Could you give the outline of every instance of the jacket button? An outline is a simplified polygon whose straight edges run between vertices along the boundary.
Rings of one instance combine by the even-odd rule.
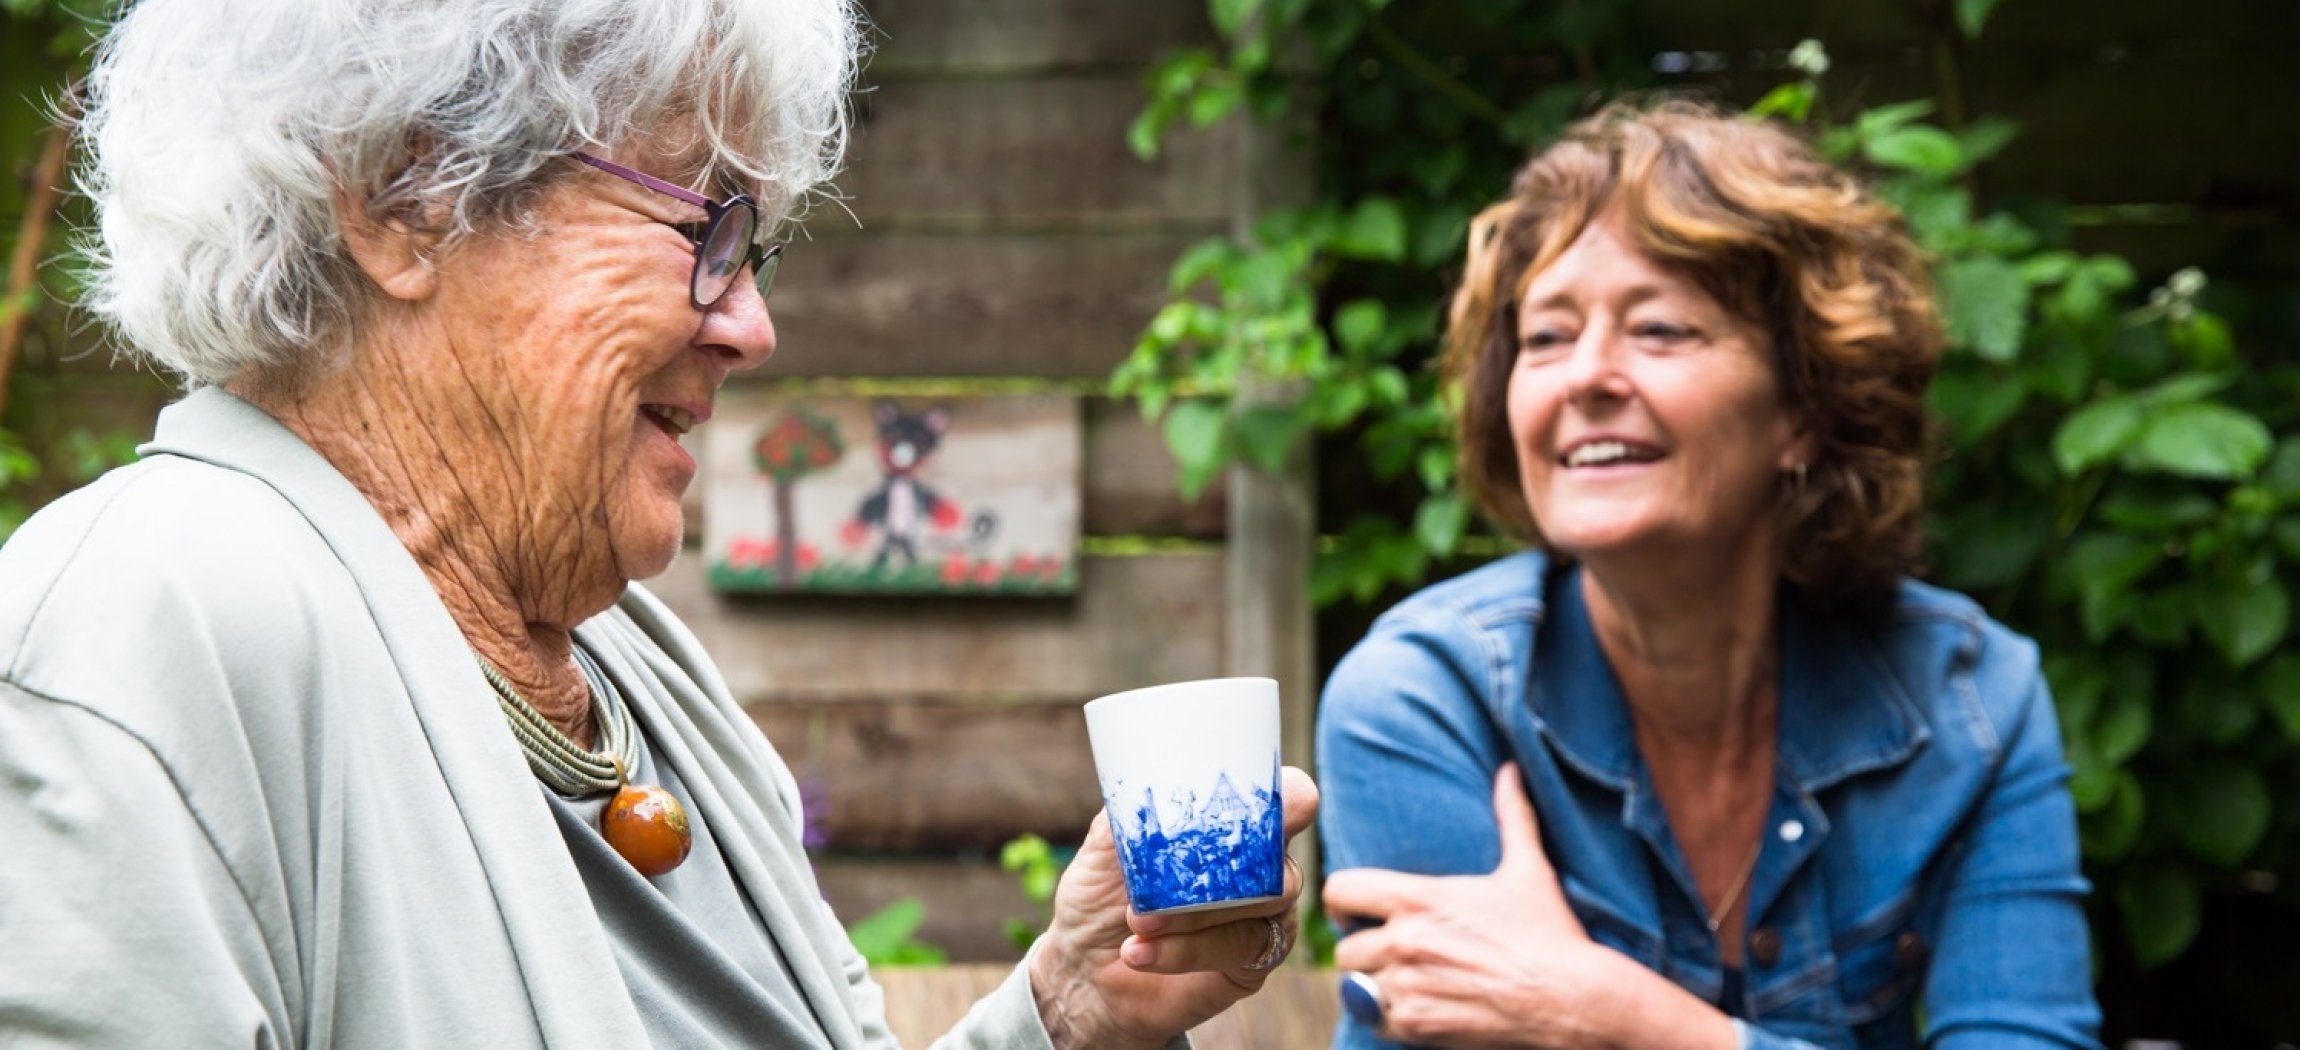
[[[1747,946],[1749,956],[1758,966],[1770,968],[1778,962],[1782,946],[1782,938],[1779,932],[1771,927],[1761,927],[1750,934]]]
[[[1929,960],[1930,946],[1922,936],[1912,931],[1904,931],[1896,940],[1894,952],[1897,963],[1906,971],[1921,971]]]

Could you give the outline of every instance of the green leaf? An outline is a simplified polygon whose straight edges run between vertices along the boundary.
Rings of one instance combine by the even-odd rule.
[[[1415,536],[1426,550],[1439,557],[1449,557],[1459,544],[1469,517],[1468,503],[1459,493],[1450,491],[1431,495],[1423,500],[1416,514],[1414,526]]]
[[[1234,432],[1248,460],[1265,472],[1276,474],[1284,470],[1301,431],[1301,418],[1290,408],[1261,404],[1241,412],[1233,422]]]
[[[2000,0],[1956,0],[1956,17],[1960,29],[1968,40],[1977,39],[1991,12]]]
[[[1194,499],[1223,467],[1223,446],[1228,417],[1222,406],[1203,400],[1178,401],[1170,408],[1163,426],[1164,438],[1179,467],[1179,484],[1186,499]]]
[[[2300,742],[2300,655],[2285,653],[2278,655],[2263,666],[2260,672],[2260,681],[2266,705],[2279,722],[2288,741]]]
[[[2099,517],[2101,521],[2127,531],[2168,534],[2208,523],[2221,513],[2220,504],[2198,493],[2190,492],[2170,496],[2154,489],[2141,490],[2118,488],[2099,504]]]
[[[1352,213],[1336,236],[1333,247],[1337,253],[1345,256],[1380,261],[1397,261],[1405,255],[1406,227],[1402,212],[1397,203],[1389,198],[1374,197],[1363,200]]]
[[[1366,298],[1353,300],[1342,305],[1335,313],[1333,328],[1337,340],[1344,349],[1354,354],[1362,355],[1370,353],[1388,325],[1387,309],[1379,299]]]
[[[2083,397],[2091,378],[2092,361],[2085,347],[2073,339],[2057,334],[2040,345],[2032,344],[2025,349],[2022,365],[2022,383],[2033,391],[2064,404],[2074,404]]]
[[[2121,859],[2137,844],[2146,813],[2145,797],[2141,784],[2127,771],[2118,769],[2113,778],[2113,785],[2106,801],[2092,812],[2083,815],[2080,819],[2084,855],[2089,859],[2107,861]]]
[[[1187,109],[1189,119],[1194,126],[1203,128],[1218,122],[1235,112],[1245,99],[1243,86],[1236,78],[1227,76],[1219,78],[1209,78],[1188,98]]]
[[[1778,117],[1794,123],[1802,123],[1807,119],[1816,95],[1812,81],[1796,81],[1778,85],[1767,92],[1747,111],[1751,117]]]
[[[2154,568],[2163,557],[2162,545],[2120,533],[2094,532],[2081,537],[2071,544],[2061,567],[2086,603],[2100,605],[2117,596],[2128,596],[2131,586]]]
[[[868,960],[894,960],[911,941],[924,920],[924,905],[917,897],[906,897],[895,901],[848,927],[847,932],[858,953]]]
[[[2107,696],[2091,730],[2090,739],[2105,764],[2112,767],[2120,767],[2146,744],[2151,734],[2153,721],[2149,696],[2127,691],[2117,691]]]
[[[2062,421],[2053,438],[2054,461],[2064,476],[2073,478],[2088,468],[2116,458],[2141,431],[2145,418],[2140,406],[2129,398],[2111,397],[2084,406]]]
[[[1987,161],[2016,139],[2021,128],[2018,123],[2006,118],[1991,115],[1977,118],[1960,131],[1958,135],[1965,165],[1969,167]]]
[[[1906,182],[1899,184],[1889,198],[1903,213],[1911,229],[1924,244],[1930,246],[1952,239],[1970,223],[1972,207],[1971,192],[1961,185]]]
[[[2171,961],[2186,951],[2200,927],[2200,895],[2192,877],[2181,869],[2159,864],[2136,865],[2125,872],[2115,892],[2126,935],[2137,962],[2144,968],[2153,968]]]
[[[2080,738],[2067,741],[2066,748],[2071,768],[2069,787],[2072,802],[2080,814],[2093,813],[2106,806],[2113,798],[2117,768],[2106,763],[2089,743]]]
[[[1963,166],[1963,152],[1957,139],[1944,130],[1928,125],[1906,125],[1870,137],[1866,144],[1866,153],[1870,160],[1882,166],[1933,176],[1952,175]]]
[[[1209,12],[1215,28],[1225,38],[1235,38],[1261,6],[1261,0],[1209,0]]]
[[[1995,432],[2013,417],[2024,403],[2028,392],[2022,383],[2004,376],[1979,369],[1946,370],[1935,379],[1929,395],[1936,409],[1950,424],[1955,443],[1960,447],[1969,447]]]
[[[2171,778],[2168,791],[2159,793],[2175,834],[2195,854],[2224,868],[2236,868],[2250,855],[2268,829],[2273,807],[2268,787],[2258,771],[2248,766],[2224,762],[2192,766]]]
[[[2274,435],[2255,416],[2227,406],[2204,401],[2174,405],[2152,414],[2132,451],[2137,466],[2186,476],[2216,479],[2238,479],[2248,477],[2262,465],[2271,449]]]
[[[2168,333],[2174,346],[2184,351],[2194,366],[2209,369],[2226,368],[2235,361],[2236,352],[2232,335],[2225,321],[2211,314],[2195,313],[2185,320],[2173,324]]]
[[[2073,252],[2055,250],[2037,253],[2019,261],[2017,265],[2023,279],[2033,286],[2054,284],[2067,280],[2076,269],[2077,258]]]
[[[2248,666],[2274,649],[2289,629],[2290,597],[2280,583],[2272,576],[2264,579],[2236,580],[2217,578],[2198,581],[2193,584],[2193,612],[2197,625],[2233,667]]]
[[[1861,113],[1856,119],[1855,129],[1862,138],[1873,138],[1931,114],[1935,105],[1929,100],[1921,99],[1873,107]]]
[[[2205,373],[2189,372],[2175,375],[2155,383],[2137,392],[2135,398],[2152,407],[2189,403],[2198,401],[2224,390],[2234,378],[2226,373]]]
[[[1949,330],[1951,338],[1988,360],[2007,361],[2017,357],[2026,328],[2029,287],[2016,267],[2000,259],[1983,257],[1955,260],[1943,268],[1940,287],[1949,309]]]
[[[1170,270],[1169,291],[1175,294],[1185,293],[1203,281],[1216,276],[1223,267],[1233,264],[1239,254],[1237,246],[1227,239],[1217,237],[1200,241],[1187,249]]]
[[[2300,501],[2300,434],[2291,434],[2282,439],[2262,473],[2260,480],[2273,494],[2286,501]]]
[[[2129,626],[2135,636],[2149,647],[2167,649],[2176,648],[2186,643],[2192,602],[2187,590],[2174,588],[2153,592],[2139,602]]]
[[[1172,120],[1171,107],[1153,104],[1134,117],[1129,123],[1126,134],[1126,141],[1129,149],[1139,160],[1150,161],[1157,159],[1161,139],[1166,125]]]

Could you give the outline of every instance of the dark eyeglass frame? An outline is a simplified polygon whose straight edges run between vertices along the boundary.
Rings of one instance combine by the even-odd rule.
[[[721,203],[669,182],[580,151],[571,151],[572,158],[607,173],[703,209],[707,216],[696,235],[685,232],[695,224],[665,224],[681,230],[695,245],[695,265],[690,278],[690,302],[697,310],[706,310],[724,297],[745,265],[752,268],[754,283],[763,301],[769,294],[783,248],[781,242],[760,246],[754,239],[759,225],[755,201],[748,195],[736,195]],[[710,246],[720,244],[723,250],[739,243],[743,251],[713,260]]]

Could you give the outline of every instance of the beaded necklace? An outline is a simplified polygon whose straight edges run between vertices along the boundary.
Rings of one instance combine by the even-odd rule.
[[[486,659],[473,653],[535,776],[561,796],[576,798],[614,792],[601,815],[601,832],[609,845],[645,877],[656,877],[682,864],[693,842],[685,808],[676,797],[660,786],[630,783],[630,773],[637,765],[642,741],[626,702],[586,650],[576,645],[573,652],[590,690],[601,749],[595,752],[581,747],[552,724]]]

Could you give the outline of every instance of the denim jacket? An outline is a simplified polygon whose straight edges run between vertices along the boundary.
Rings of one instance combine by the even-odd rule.
[[[1743,1047],[2096,1047],[2099,1016],[2092,992],[2075,822],[2056,719],[2033,643],[1992,621],[1967,598],[1908,581],[1878,619],[1813,616],[1786,592],[1780,607],[1779,737],[1773,798],[1749,888],[1740,1001],[1724,1003],[1725,971],[1693,880],[1637,750],[1620,688],[1596,641],[1574,569],[1525,552],[1424,590],[1387,612],[1339,664],[1324,692],[1317,735],[1322,834],[1329,870],[1376,867],[1428,874],[1487,873],[1500,859],[1490,783],[1503,761],[1519,763],[1565,896],[1589,935],[1736,1017]],[[1333,1045],[1344,1050],[1388,1045],[1345,1017]]]

